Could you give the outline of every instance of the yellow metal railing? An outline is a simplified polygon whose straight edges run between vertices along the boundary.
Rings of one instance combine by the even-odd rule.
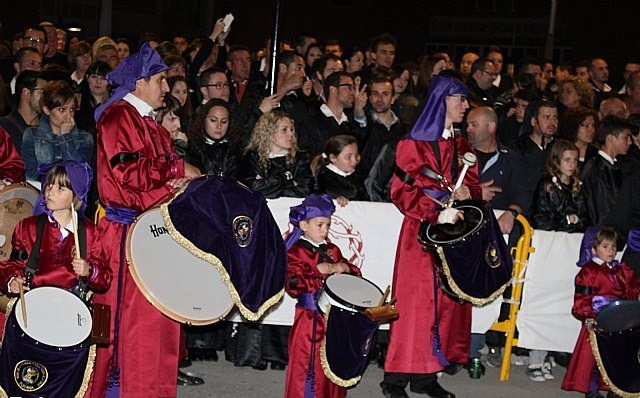
[[[503,352],[502,362],[500,374],[500,381],[506,381],[509,379],[511,355],[513,347],[518,345],[518,340],[515,336],[517,315],[519,310],[522,294],[527,262],[530,254],[536,250],[531,246],[532,238],[534,232],[526,218],[522,215],[518,215],[516,219],[523,227],[524,231],[517,243],[516,247],[512,249],[514,260],[514,266],[512,276],[512,285],[511,296],[508,300],[509,306],[509,315],[508,319],[494,323],[491,327],[490,330],[504,333],[506,338],[505,346]]]

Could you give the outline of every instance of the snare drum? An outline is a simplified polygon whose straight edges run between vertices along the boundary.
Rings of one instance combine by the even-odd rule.
[[[363,312],[368,308],[379,306],[383,293],[377,286],[367,279],[353,275],[347,274],[335,274],[330,276],[325,280],[323,288],[318,300],[319,307],[324,313],[328,305],[340,308],[353,312]]]
[[[486,305],[502,293],[510,281],[513,267],[513,261],[494,214],[483,203],[475,201],[464,201],[453,204],[455,208],[464,212],[464,220],[460,220],[454,224],[433,224],[421,223],[418,239],[425,251],[435,250],[440,258],[441,286],[444,292],[453,298],[470,302],[478,306]]]
[[[382,299],[383,293],[376,285],[364,278],[348,274],[333,274],[326,279],[318,301],[319,308],[325,313],[326,321],[325,335],[321,347],[321,360],[323,364],[323,371],[329,380],[342,387],[349,387],[358,383],[366,367],[368,357],[379,323],[366,317],[363,313],[367,308],[377,307]]]
[[[126,245],[128,263],[134,281],[150,303],[167,316],[179,322],[194,325],[205,325],[219,321],[233,309],[233,303],[227,287],[216,268],[211,264],[195,256],[172,239],[164,222],[159,208],[154,208],[140,215],[132,225],[128,233]]]
[[[590,344],[603,381],[610,387],[613,392],[619,395],[636,397],[640,396],[640,301],[615,301],[606,307],[596,315],[596,329],[589,331]]]
[[[92,371],[95,357],[95,346],[90,345],[89,338],[92,326],[91,314],[87,304],[73,294],[66,290],[54,287],[39,287],[25,293],[27,320],[26,326],[22,313],[20,299],[14,299],[9,303],[6,327],[0,355],[0,387],[8,396],[35,397],[82,397],[86,391],[87,383]]]

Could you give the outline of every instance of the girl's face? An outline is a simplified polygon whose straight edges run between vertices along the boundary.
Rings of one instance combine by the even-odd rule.
[[[125,58],[130,55],[130,50],[129,46],[125,43],[118,43],[117,46],[117,50],[119,59],[121,62]]]
[[[304,231],[304,237],[317,244],[324,242],[327,238],[331,223],[330,218],[324,217],[315,217],[308,220],[300,221],[300,228]]]
[[[273,133],[272,138],[271,152],[275,153],[279,153],[290,150],[292,146],[293,142],[293,138],[295,133],[294,127],[291,119],[284,117],[279,121],[275,132]]]
[[[608,263],[612,262],[614,260],[617,250],[617,245],[615,241],[605,239],[599,244],[594,248],[592,248],[592,253],[604,261]]]
[[[329,155],[329,159],[332,164],[342,171],[346,173],[350,173],[354,171],[359,162],[360,158],[358,153],[358,149],[357,144],[353,143],[353,144],[346,145],[338,155]]]
[[[168,130],[172,137],[181,130],[180,118],[171,111],[163,116],[161,124],[164,127]]]
[[[181,106],[184,106],[187,100],[188,96],[188,89],[186,83],[182,81],[177,81],[174,85],[170,92],[172,96],[176,98],[180,103]]]
[[[361,71],[364,65],[364,55],[362,52],[358,51],[348,60],[346,71],[350,73],[353,73]]]
[[[92,94],[96,96],[103,96],[106,92],[108,88],[108,83],[107,79],[103,76],[98,74],[91,74],[88,78],[89,89]]]
[[[410,72],[408,70],[404,70],[399,77],[395,78],[393,82],[395,93],[397,95],[402,94],[406,89],[408,85],[410,76]]]
[[[49,210],[56,211],[70,209],[73,199],[74,195],[72,190],[68,188],[61,186],[58,182],[46,186],[44,195],[46,206]]]
[[[209,110],[205,119],[205,126],[204,126],[206,134],[212,139],[217,140],[222,139],[227,133],[229,125],[229,113],[227,109],[223,107],[219,106],[214,106]]]
[[[70,100],[62,106],[51,109],[44,107],[43,108],[44,113],[48,115],[50,124],[54,133],[61,133],[63,123],[73,123],[73,121],[75,110],[74,100]]]
[[[316,59],[321,58],[323,54],[319,47],[312,47],[308,52],[306,61],[307,65],[307,66],[311,67],[313,63]]]
[[[562,154],[560,161],[559,167],[561,175],[565,177],[572,177],[576,172],[578,165],[578,152],[574,150],[565,150]]]
[[[596,132],[595,125],[595,121],[593,116],[587,116],[585,120],[580,123],[577,134],[577,140],[581,141],[588,144],[592,143],[595,137]]]
[[[559,100],[562,104],[568,108],[574,108],[580,105],[580,99],[572,83],[564,83],[560,89],[559,94]]]

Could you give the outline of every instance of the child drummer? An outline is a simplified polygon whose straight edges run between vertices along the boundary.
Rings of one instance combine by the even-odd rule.
[[[562,389],[583,392],[586,398],[593,398],[602,397],[597,390],[608,390],[601,377],[596,370],[596,361],[589,342],[587,323],[592,322],[597,313],[616,300],[638,300],[640,291],[640,280],[629,266],[614,260],[617,250],[617,234],[613,228],[607,227],[591,227],[584,234],[579,264],[582,268],[575,279],[575,287],[574,304],[572,310],[573,315],[583,323],[568,369],[562,384]],[[610,391],[606,397],[614,396]]]
[[[333,398],[346,396],[346,389],[331,382],[324,374],[320,359],[320,346],[325,333],[325,320],[318,308],[318,293],[327,277],[333,274],[348,273],[360,275],[360,269],[349,263],[342,255],[339,248],[327,240],[332,214],[336,210],[330,195],[311,194],[299,205],[291,208],[289,218],[295,228],[285,240],[288,253],[288,263],[285,287],[288,293],[298,299],[293,326],[289,338],[289,365],[287,369],[285,392],[285,398],[307,397],[306,392],[315,392],[315,397]]]
[[[40,171],[46,174],[42,192],[36,203],[33,216],[22,220],[16,226],[12,238],[13,251],[9,260],[0,264],[0,289],[3,293],[18,294],[20,284],[26,292],[30,287],[51,286],[69,289],[75,286],[80,278],[88,281],[88,285],[91,290],[104,291],[110,286],[112,272],[101,256],[97,229],[94,224],[86,220],[78,220],[84,223],[86,230],[86,258],[75,258],[74,232],[71,207],[73,202],[76,215],[82,215],[86,205],[86,199],[92,176],[92,170],[87,164],[75,161],[64,161],[56,164],[41,166]],[[46,220],[41,237],[41,247],[38,266],[30,285],[26,284],[25,265],[36,240],[38,218],[41,213],[46,213]]]

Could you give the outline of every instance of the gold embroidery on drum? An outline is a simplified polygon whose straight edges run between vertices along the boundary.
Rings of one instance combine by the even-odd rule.
[[[22,360],[15,365],[14,372],[14,379],[18,387],[22,390],[28,392],[36,391],[43,387],[48,379],[48,372],[45,366],[37,362],[26,360]]]
[[[247,216],[238,216],[233,219],[232,226],[234,236],[238,245],[243,248],[248,246],[251,242],[253,234],[253,223],[251,218]]]
[[[498,251],[494,244],[490,242],[487,247],[487,248],[485,252],[485,260],[487,264],[491,268],[497,268],[502,264],[501,259],[498,253]]]

